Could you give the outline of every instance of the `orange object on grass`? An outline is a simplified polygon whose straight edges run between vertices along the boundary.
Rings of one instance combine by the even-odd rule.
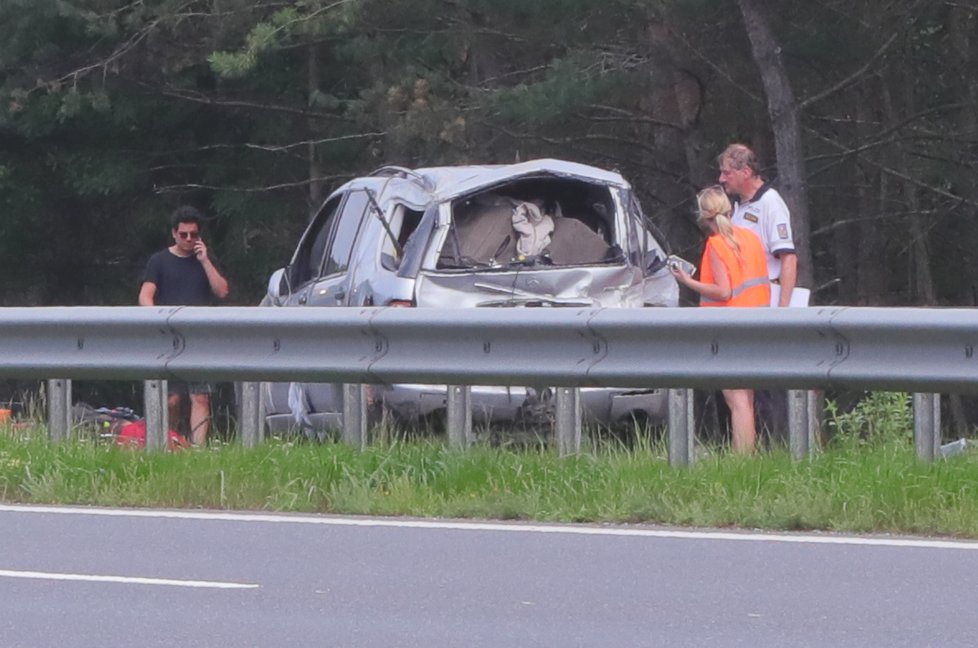
[[[126,424],[120,430],[116,438],[117,445],[127,447],[131,447],[144,448],[146,444],[146,423],[144,419]],[[187,439],[177,432],[172,429],[168,431],[168,449],[172,451],[189,447],[191,445]]]

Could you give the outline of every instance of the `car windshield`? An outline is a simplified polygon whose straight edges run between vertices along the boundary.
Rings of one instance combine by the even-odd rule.
[[[623,255],[616,240],[615,221],[615,204],[608,187],[576,180],[557,178],[533,178],[518,181],[457,200],[452,204],[452,222],[438,261],[438,269],[504,269],[516,266],[566,266],[613,263],[621,262]]]

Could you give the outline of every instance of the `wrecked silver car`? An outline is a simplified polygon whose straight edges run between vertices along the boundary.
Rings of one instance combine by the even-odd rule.
[[[641,307],[678,305],[678,286],[666,267],[667,254],[625,180],[617,173],[566,161],[544,159],[509,165],[421,168],[384,167],[367,176],[350,181],[330,195],[305,231],[289,265],[273,273],[263,305],[277,306],[534,307]],[[270,431],[296,428],[319,430],[341,427],[342,389],[340,385],[271,383],[264,385],[262,403]],[[552,415],[552,393],[548,388],[472,387],[471,401],[475,425],[503,422],[542,421]],[[666,389],[620,390],[584,388],[580,395],[585,418],[607,423],[634,418],[657,421],[666,418]],[[445,385],[375,385],[372,398],[398,418],[411,421],[443,412],[447,402]]]

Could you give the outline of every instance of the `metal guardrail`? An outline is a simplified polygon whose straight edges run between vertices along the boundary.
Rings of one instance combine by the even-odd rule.
[[[0,378],[119,379],[164,379],[227,381],[295,381],[349,383],[413,383],[635,387],[666,386],[673,388],[763,387],[800,390],[838,387],[923,392],[970,392],[978,390],[978,311],[961,309],[862,308],[820,307],[793,309],[594,309],[558,308],[480,309],[181,307],[52,307],[0,309]]]
[[[695,388],[745,386],[795,389],[843,387],[913,391],[975,391],[978,386],[978,311],[958,309],[816,308],[798,309],[587,309],[563,308],[477,309],[184,307],[180,308],[110,307],[56,307],[48,308],[9,308],[0,310],[0,377],[100,379],[279,380],[361,383],[419,382],[423,383],[631,387],[653,385]]]

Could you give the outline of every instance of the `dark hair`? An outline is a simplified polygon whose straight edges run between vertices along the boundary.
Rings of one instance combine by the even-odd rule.
[[[736,143],[728,146],[717,158],[717,163],[721,166],[725,161],[729,161],[730,165],[737,170],[748,168],[757,176],[761,176],[761,169],[756,155],[747,145]]]
[[[183,205],[176,208],[171,214],[170,220],[172,229],[176,230],[181,223],[189,223],[196,224],[200,229],[203,218],[201,212],[196,208],[190,205]]]

